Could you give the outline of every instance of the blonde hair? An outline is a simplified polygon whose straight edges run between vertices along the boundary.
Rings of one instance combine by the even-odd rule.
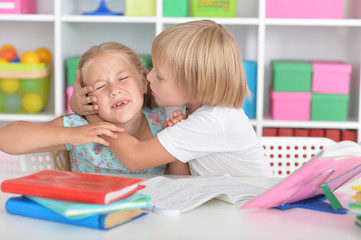
[[[79,70],[82,71],[84,66],[93,59],[99,55],[109,53],[115,53],[120,55],[136,68],[137,72],[142,76],[146,78],[148,71],[144,65],[140,56],[131,49],[124,45],[120,43],[114,42],[105,42],[101,44],[93,46],[87,51],[83,54],[79,62],[78,67]],[[150,86],[151,85],[147,84],[147,91],[144,95],[144,101],[143,106],[148,107],[152,109],[156,106],[154,98],[151,93]],[[83,81],[81,81],[83,87]]]
[[[217,105],[235,108],[241,108],[244,102],[244,98],[250,94],[247,84],[243,65],[243,61],[237,43],[231,34],[221,25],[209,20],[199,20],[176,25],[165,30],[158,35],[154,40],[152,46],[152,57],[154,61],[159,61],[159,64],[169,63],[172,67],[172,71],[176,84],[186,96],[197,101],[202,105]]]
[[[84,66],[98,55],[109,53],[115,53],[119,54],[129,61],[129,63],[134,65],[136,69],[142,76],[146,78],[148,71],[145,67],[140,56],[135,53],[134,51],[122,44],[114,42],[106,42],[99,45],[92,46],[89,50],[84,53],[81,58],[78,65],[78,70],[82,71]],[[54,165],[55,169],[60,170],[71,171],[71,165],[69,153],[68,151],[53,151]],[[155,108],[156,104],[154,98],[151,93],[150,86],[151,85],[147,84],[147,91],[144,95],[143,107]],[[81,80],[82,87],[84,87],[83,80]]]

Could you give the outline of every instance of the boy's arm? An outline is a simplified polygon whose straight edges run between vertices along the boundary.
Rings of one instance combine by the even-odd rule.
[[[58,150],[66,150],[65,144],[80,145],[92,142],[97,142],[105,145],[109,144],[105,140],[100,137],[100,135],[106,135],[110,137],[116,137],[115,132],[123,130],[113,124],[104,122],[77,127],[67,128],[69,127],[63,127],[63,118],[58,118],[46,123],[35,123],[23,121],[19,121],[13,122],[1,128],[0,129],[0,134],[1,138],[0,145],[0,150],[10,154],[16,155],[36,152],[40,152]]]
[[[188,163],[184,163],[178,160],[170,163],[169,163],[165,172],[165,174],[172,175],[190,175],[190,172]]]
[[[151,168],[165,164],[175,162],[181,163],[162,146],[157,137],[154,137],[148,140],[140,142],[139,140],[130,135],[126,133],[119,133],[117,139],[114,138],[110,138],[106,136],[102,136],[105,140],[109,142],[109,146],[111,150],[123,164],[125,167],[131,171],[137,171],[146,169]],[[87,116],[87,118],[92,123],[101,121],[100,117],[96,115]],[[182,173],[177,174],[187,174],[186,171],[183,171],[186,166],[187,165],[183,165]],[[173,171],[173,167],[177,167],[177,165],[173,165],[169,171],[175,172]]]
[[[73,93],[70,99],[69,104],[71,109],[76,113],[83,116],[92,114],[96,114],[98,110],[98,107],[96,103],[98,99],[94,96],[88,96],[89,93],[93,90],[92,86],[81,87],[81,74],[80,70],[77,70],[75,80],[73,86]]]

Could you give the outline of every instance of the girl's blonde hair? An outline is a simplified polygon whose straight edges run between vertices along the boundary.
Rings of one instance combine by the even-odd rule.
[[[152,47],[152,57],[154,61],[159,61],[159,64],[169,63],[172,69],[173,76],[177,85],[183,93],[191,99],[198,101],[202,105],[217,105],[235,108],[241,108],[243,104],[244,98],[250,94],[247,84],[243,65],[243,61],[237,43],[231,34],[222,26],[210,20],[200,20],[176,25],[165,30],[158,35],[153,42]]]
[[[97,56],[101,54],[112,53],[120,54],[125,59],[131,64],[133,64],[140,75],[146,78],[148,71],[145,67],[140,56],[135,53],[134,51],[122,44],[115,42],[106,42],[99,45],[92,46],[89,50],[84,53],[81,58],[78,65],[78,68],[81,72],[85,65]],[[71,171],[71,166],[70,159],[68,151],[55,151],[53,153],[54,163],[55,169],[60,170]],[[143,106],[145,107],[154,108],[156,105],[154,98],[151,93],[150,86],[151,85],[147,84],[147,91],[144,95],[144,99]],[[82,87],[84,87],[83,80],[81,80]]]

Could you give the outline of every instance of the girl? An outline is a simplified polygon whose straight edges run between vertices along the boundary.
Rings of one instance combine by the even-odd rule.
[[[152,52],[153,68],[147,77],[154,97],[158,105],[170,107],[184,104],[187,108],[187,119],[183,120],[172,127],[165,129],[157,134],[157,136],[145,141],[139,140],[126,133],[120,133],[116,139],[103,136],[110,144],[112,151],[122,162],[129,169],[134,171],[173,162],[179,160],[185,163],[189,163],[190,170],[193,175],[219,175],[228,173],[234,176],[272,176],[272,172],[266,161],[260,142],[242,108],[243,101],[249,93],[246,81],[242,58],[236,42],[230,33],[221,25],[209,20],[201,20],[176,25],[165,30],[156,37],[152,45]],[[89,119],[93,122],[100,122],[103,120],[94,114]],[[77,111],[83,105],[71,107]]]
[[[125,168],[123,164],[114,156],[107,146],[108,142],[97,136],[105,135],[111,138],[116,138],[115,132],[124,130],[131,136],[138,140],[144,141],[153,137],[161,130],[165,116],[162,108],[154,108],[154,102],[149,90],[149,85],[146,79],[147,71],[143,65],[139,56],[122,44],[110,42],[90,48],[82,57],[78,65],[82,78],[82,85],[93,85],[95,90],[88,94],[97,98],[98,102],[98,114],[105,122],[90,126],[86,118],[79,115],[71,115],[58,118],[46,123],[32,123],[20,121],[12,123],[0,129],[2,140],[0,144],[0,150],[13,154],[22,154],[34,152],[61,150],[66,150],[70,151],[71,171],[86,172],[119,173],[134,173],[163,174],[166,168],[164,164],[153,168],[132,172]],[[170,168],[169,174],[173,173]]]

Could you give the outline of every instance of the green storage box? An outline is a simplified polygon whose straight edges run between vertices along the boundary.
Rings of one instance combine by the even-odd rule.
[[[126,8],[125,13],[126,16],[155,16],[156,14],[156,0],[126,0],[125,4]]]
[[[188,0],[164,0],[163,3],[163,16],[168,17],[187,17],[188,13]]]
[[[43,110],[47,106],[49,95],[52,65],[45,63],[34,64],[14,63],[5,63],[0,65],[0,112],[15,113],[37,113]]]
[[[237,0],[191,0],[191,12],[193,17],[235,17],[236,13],[237,4]]]
[[[152,71],[151,70],[153,67],[151,55],[143,54],[144,55],[140,55],[143,63],[145,67],[146,67],[148,71]]]
[[[293,92],[311,92],[312,82],[312,64],[305,61],[271,61],[272,73],[272,87],[274,91]]]
[[[76,74],[77,68],[78,70],[78,65],[81,57],[72,57],[74,58],[69,58],[66,60],[67,78],[67,86],[73,86]]]
[[[348,109],[349,95],[339,94],[319,94],[313,93],[311,99],[311,121],[347,121],[348,117]]]

